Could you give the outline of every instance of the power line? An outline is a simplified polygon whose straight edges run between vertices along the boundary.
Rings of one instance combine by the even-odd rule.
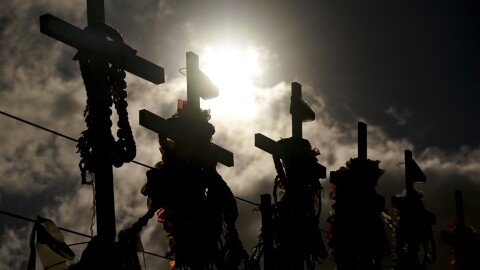
[[[24,220],[29,222],[36,223],[37,221],[33,219],[26,217],[22,216],[12,213],[2,210],[0,210],[0,214],[2,214],[13,217],[15,218]],[[78,232],[68,229],[60,227],[58,227],[59,230],[74,234],[88,238],[92,238],[94,237],[83,233]],[[142,251],[142,253],[170,260],[174,260],[175,259],[171,258],[154,253],[146,251]],[[76,243],[79,244],[84,244],[83,242],[81,243]]]
[[[7,113],[2,111],[0,111],[0,113],[16,120],[33,126],[43,130],[54,134],[75,142],[78,142],[78,140],[71,137],[58,132],[52,130],[37,124],[31,122],[16,116]],[[256,206],[260,207],[260,204],[244,199],[240,197],[234,196],[236,199]],[[147,168],[154,169],[154,167],[145,164],[134,160],[133,159],[132,163],[143,166]],[[328,234],[328,231],[321,229],[321,231]]]
[[[51,133],[56,135],[67,139],[74,142],[78,142],[78,140],[71,137],[58,132],[45,127],[26,120],[21,118],[2,111],[0,111],[0,113],[11,118],[16,120],[30,125],[40,129]],[[260,204],[235,196],[235,198],[242,201],[256,206],[260,206]],[[145,164],[134,160],[133,159],[132,163],[143,166],[147,168],[154,169],[154,167]]]
[[[6,215],[20,219],[34,223],[38,222],[37,221],[33,219],[25,217],[15,214],[1,210],[0,209],[0,213]],[[92,236],[78,232],[74,231],[64,228],[58,227],[58,229],[64,231],[81,236],[89,238],[92,238]]]

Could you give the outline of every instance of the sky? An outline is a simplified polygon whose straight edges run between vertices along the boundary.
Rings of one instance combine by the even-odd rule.
[[[156,85],[130,74],[126,77],[128,96],[128,112],[137,147],[136,161],[152,166],[161,159],[155,134],[138,124],[138,111],[144,108],[166,119],[175,112],[177,98],[186,99],[186,79],[181,70],[186,66],[185,53],[191,51],[199,55],[200,67],[220,89],[219,97],[202,102],[202,107],[211,110],[211,123],[217,128],[212,142],[234,152],[235,167],[218,166],[218,170],[237,197],[259,203],[261,194],[271,193],[276,173],[270,156],[254,146],[254,133],[261,133],[275,140],[291,136],[291,118],[288,110],[291,82],[302,84],[303,97],[317,115],[315,121],[303,123],[303,136],[320,149],[319,162],[332,172],[357,155],[357,124],[360,120],[368,125],[368,158],[382,161],[379,166],[386,171],[378,183],[377,192],[386,198],[386,208],[391,212],[390,197],[402,192],[404,185],[404,150],[409,149],[427,177],[426,184],[416,184],[415,189],[423,191],[425,207],[436,215],[437,223],[433,226],[439,260],[429,269],[450,269],[449,247],[440,240],[440,232],[455,221],[454,189],[460,189],[463,194],[466,223],[480,231],[480,217],[478,213],[480,182],[480,75],[479,3],[475,1],[300,1],[269,0],[257,1],[105,0],[106,22],[120,32],[128,45],[137,50],[138,55],[164,68],[166,83]],[[77,61],[72,61],[76,50],[39,32],[39,16],[47,12],[83,29],[86,25],[86,0],[63,1],[47,0],[34,1],[0,0],[0,107],[2,111],[75,138],[86,128],[83,118],[86,96]],[[91,186],[82,186],[75,143],[2,115],[0,119],[0,176],[0,209],[30,218],[40,215],[55,221],[58,226],[87,234],[91,233],[93,193]],[[147,211],[146,198],[139,192],[146,180],[145,167],[130,163],[114,169],[116,230],[128,227]],[[0,220],[0,269],[25,269],[29,254],[28,241],[33,224],[3,215]],[[247,250],[255,244],[261,226],[259,213],[253,205],[238,200],[240,215],[237,224],[244,246]],[[146,251],[163,254],[166,247],[162,226],[152,219],[140,235]],[[321,227],[325,229],[331,202],[328,195],[331,189],[328,178],[320,180],[324,188]],[[145,254],[145,263],[150,270],[165,267],[166,261]],[[67,243],[85,242],[85,238],[65,233]],[[333,265],[327,258],[318,269],[333,269]],[[79,260],[84,245],[72,246]]]

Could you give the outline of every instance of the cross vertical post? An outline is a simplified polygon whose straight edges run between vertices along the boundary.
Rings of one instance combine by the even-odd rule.
[[[457,226],[465,226],[464,210],[463,205],[463,201],[462,194],[460,190],[455,190],[455,198],[456,206],[457,222]]]
[[[366,123],[362,122],[358,122],[358,158],[361,160],[367,160],[367,127]]]
[[[411,167],[410,165],[413,160],[412,156],[412,152],[409,150],[405,150],[404,152],[405,168],[406,188],[407,192],[413,190],[414,188],[414,181],[411,174],[412,174]]]
[[[292,117],[292,137],[297,138],[302,138],[302,122],[303,122],[298,112],[294,110],[291,111]],[[291,92],[292,90],[291,96],[292,100],[295,99],[302,99],[301,85],[297,82],[293,82]]]
[[[102,0],[87,0],[87,22],[90,27],[96,23],[103,23],[105,22],[105,18],[104,1]]]
[[[406,150],[404,151],[405,161],[405,177],[407,194],[409,192],[413,192],[414,188],[413,184],[417,182],[421,182],[425,183],[427,179],[425,175],[413,158],[412,151],[410,150]]]
[[[264,254],[264,270],[273,270],[273,212],[271,202],[271,195],[267,193],[261,195],[261,208],[262,230],[261,228],[264,246],[263,250]]]
[[[292,116],[292,138],[302,139],[303,135],[302,134],[302,123],[304,122],[311,121],[315,120],[315,114],[309,106],[302,98],[302,85],[296,82],[291,82],[291,98],[290,113]]]
[[[200,109],[200,102],[199,95],[194,86],[196,74],[195,74],[199,68],[199,60],[198,55],[197,55],[192,52],[187,52],[186,58],[187,68],[187,100],[189,104],[189,106],[192,112],[198,109]]]
[[[187,99],[189,111],[193,115],[197,114],[200,110],[200,98],[205,100],[217,97],[219,94],[219,90],[203,72],[199,68],[199,59],[198,55],[192,52],[187,52],[186,56],[187,70]]]
[[[97,224],[97,234],[104,245],[109,246],[115,242],[116,233],[114,195],[113,170],[112,165],[108,156],[108,146],[102,143],[103,139],[111,135],[110,128],[100,124],[97,120],[94,124],[97,135],[93,137],[94,143],[93,142],[94,161],[97,167],[95,171],[95,201]],[[96,24],[105,22],[104,1],[102,0],[87,0],[87,17],[88,25],[92,26]]]

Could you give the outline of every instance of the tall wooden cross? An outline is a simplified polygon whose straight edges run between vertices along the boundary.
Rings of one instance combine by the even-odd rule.
[[[301,85],[294,81],[291,85],[291,98],[290,113],[292,116],[292,138],[302,139],[302,123],[315,120],[315,114],[309,106],[302,98]],[[273,155],[273,156],[282,157],[285,155],[277,144],[277,142],[264,135],[260,133],[255,133],[255,146],[260,149]]]
[[[104,0],[87,0],[87,7],[88,27],[84,30],[80,29],[52,15],[48,14],[40,16],[40,32],[67,44],[81,51],[87,52],[98,58],[106,59],[111,63],[133,74],[143,78],[155,84],[159,84],[164,82],[164,69],[134,54],[137,52],[125,44],[108,39],[105,33],[95,32],[93,29],[100,26],[105,26]],[[102,145],[98,143],[94,143],[93,153],[95,153],[95,193],[97,224],[97,235],[101,238],[101,243],[108,247],[113,245],[116,235],[115,217],[114,194],[112,163],[108,154],[108,147]],[[93,136],[95,140],[111,134],[110,127],[97,123],[97,133]]]
[[[294,82],[291,85],[291,97],[290,110],[292,125],[292,138],[300,140],[303,139],[302,130],[302,123],[315,120],[315,114],[306,102],[302,98],[301,84]],[[262,204],[262,231],[264,247],[264,269],[274,269],[273,256],[273,247],[272,212],[269,194],[264,194],[261,196]],[[256,147],[270,154],[274,157],[274,160],[278,158],[287,159],[289,154],[281,147],[279,143],[268,137],[260,133],[256,133],[254,138]],[[316,168],[318,171],[320,178],[325,178],[326,174],[326,168],[318,163]],[[283,175],[279,177],[285,177],[283,171],[278,173]]]
[[[187,52],[186,56],[187,60],[187,99],[188,105],[186,108],[188,109],[187,113],[191,116],[199,115],[200,111],[200,98],[205,100],[219,96],[219,90],[203,72],[199,68],[199,58],[194,52]],[[157,133],[162,134],[175,141],[178,133],[175,126],[171,125],[167,120],[145,109],[139,110],[140,125]],[[217,145],[212,143],[212,147],[218,162],[226,166],[231,167],[234,165],[233,153]]]

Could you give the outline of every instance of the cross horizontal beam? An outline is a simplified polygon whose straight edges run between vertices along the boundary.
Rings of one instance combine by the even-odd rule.
[[[139,121],[140,125],[157,133],[163,134],[169,138],[175,140],[176,133],[175,130],[175,126],[173,126],[165,119],[145,109],[139,111],[140,120]],[[233,153],[213,143],[212,142],[212,147],[215,154],[218,162],[228,167],[234,166],[234,162]]]
[[[103,36],[78,28],[50,14],[40,15],[40,32],[69,45],[79,50],[83,50],[101,56],[106,57],[112,63],[121,67],[131,73],[155,84],[160,84],[165,82],[163,68],[136,55],[134,50],[127,45],[122,43],[108,40]]]
[[[283,152],[278,145],[277,142],[264,135],[260,133],[256,133],[254,138],[256,142],[254,142],[256,147],[272,155],[277,157],[281,157],[283,156]]]

